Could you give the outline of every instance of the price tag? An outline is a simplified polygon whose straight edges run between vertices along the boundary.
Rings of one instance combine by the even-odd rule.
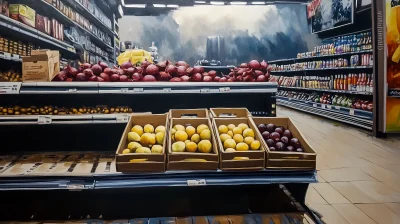
[[[10,59],[11,58],[11,54],[9,53],[4,52],[4,56],[6,59]]]
[[[350,109],[349,112],[350,115],[354,116],[355,112],[355,110],[354,109]]]
[[[73,190],[80,190],[85,189],[85,186],[81,184],[73,184],[65,186],[68,188],[66,189]]]
[[[325,104],[321,104],[321,108],[324,109],[326,108],[326,105]]]
[[[143,88],[134,88],[133,91],[136,92],[143,92]]]
[[[201,89],[200,92],[203,93],[209,93],[210,91],[210,89]]]
[[[339,106],[335,106],[335,109],[340,110],[342,108]]]
[[[21,86],[22,83],[20,82],[0,82],[0,94],[19,94],[19,93]]]
[[[121,88],[120,92],[123,93],[128,93],[129,92],[129,88]]]
[[[313,107],[317,107],[317,104],[313,104]]]
[[[68,92],[75,92],[79,91],[75,88],[71,88],[73,89],[68,89]]]
[[[328,108],[326,109],[332,109],[332,106],[330,105],[325,106]]]
[[[12,57],[13,59],[18,60],[20,59],[20,56],[18,55],[13,54]]]
[[[206,185],[206,181],[205,179],[202,179],[198,180],[187,180],[188,187],[189,186],[204,186]]]
[[[50,124],[52,123],[52,119],[51,115],[39,115],[38,118],[38,124]]]
[[[129,119],[129,115],[127,114],[117,114],[116,117],[117,122],[120,123],[127,123]]]
[[[172,91],[171,88],[164,88],[163,91],[167,93],[170,93]]]
[[[222,87],[218,89],[220,90],[218,91],[223,92],[229,92],[230,91],[230,87]]]

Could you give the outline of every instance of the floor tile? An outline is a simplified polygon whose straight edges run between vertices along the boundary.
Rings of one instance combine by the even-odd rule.
[[[326,180],[322,178],[319,174],[317,174],[318,182],[322,183],[326,183]]]
[[[394,212],[398,215],[400,215],[400,203],[386,203],[386,207],[387,206]]]
[[[381,182],[367,181],[356,181],[351,183],[356,186],[359,189],[365,194],[368,195],[379,203],[394,202],[400,202],[400,193],[396,191],[392,188],[388,186]]]
[[[335,188],[338,192],[348,199],[350,202],[355,203],[376,203],[377,201],[369,196],[370,195],[366,194],[350,182],[334,182],[330,183],[330,185]]]
[[[357,204],[356,206],[367,215],[372,219],[379,224],[399,224],[400,222],[400,216],[396,214],[391,210],[384,204]]]
[[[321,215],[321,220],[327,224],[349,224],[349,222],[348,222],[330,205],[314,205],[316,206],[311,206],[311,209],[315,211]]]
[[[393,181],[399,181],[400,183],[400,176],[392,172],[377,165],[372,165],[370,166],[369,166],[362,168],[363,171],[374,178],[380,181],[390,182]]]
[[[324,200],[330,204],[341,203],[352,203],[349,201],[336,190],[329,184],[327,183],[318,183],[316,184],[311,184],[312,188],[313,186],[317,192],[321,195]]]
[[[375,179],[369,175],[362,171],[364,170],[360,168],[339,168],[341,169],[322,170],[317,173],[328,182],[347,181],[363,181],[361,180],[370,181],[375,181]]]
[[[316,190],[311,186],[310,185],[307,191],[305,203],[308,205],[317,204],[328,204]]]
[[[353,204],[335,204],[333,205],[332,205],[339,214],[343,217],[351,224],[376,224],[376,222],[374,221]]]

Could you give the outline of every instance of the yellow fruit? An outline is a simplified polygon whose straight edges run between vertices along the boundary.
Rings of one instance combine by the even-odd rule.
[[[188,140],[187,140],[183,142],[185,142],[185,144],[192,141]]]
[[[227,139],[223,144],[223,145],[225,149],[230,148],[235,148],[236,146],[236,142],[232,139]]]
[[[145,133],[141,136],[140,141],[140,142],[142,146],[147,146],[145,147],[152,145],[154,145],[156,141],[155,136],[149,133]]]
[[[197,147],[198,147],[196,143],[192,142],[189,142],[185,144],[186,151],[189,152],[195,152],[197,151]]]
[[[175,134],[177,130],[175,129],[171,129],[171,135],[174,135]]]
[[[232,139],[232,137],[230,135],[226,134],[221,134],[220,137],[222,143],[223,143],[228,139]]]
[[[242,123],[237,126],[243,130],[248,129],[249,128],[247,124],[243,123]]]
[[[196,129],[192,126],[188,126],[187,128],[186,126],[186,133],[188,134],[189,138],[196,133]]]
[[[224,134],[228,132],[229,129],[228,128],[226,125],[220,125],[218,128],[218,130],[220,134]]]
[[[158,126],[155,130],[155,132],[156,134],[160,132],[165,132],[166,131],[165,126],[159,125],[161,126]]]
[[[236,150],[239,151],[248,151],[249,150],[249,146],[245,143],[241,142],[243,143],[238,143],[236,146]]]
[[[238,134],[235,134],[233,138],[234,139],[236,143],[240,143],[244,141],[242,140],[244,140],[242,135]]]
[[[180,124],[176,125],[172,128],[175,129],[177,131],[185,131],[185,127],[182,125],[178,125]]]
[[[171,136],[172,142],[175,142],[175,135],[173,135]]]
[[[147,133],[154,133],[154,127],[152,125],[148,124],[147,123],[144,127],[144,132]]]
[[[123,154],[128,154],[132,152],[128,149],[124,149],[122,153]]]
[[[179,141],[172,144],[172,152],[184,152],[185,150],[185,143],[181,141]]]
[[[204,124],[202,124],[198,126],[197,129],[197,134],[201,134],[202,131],[210,128],[206,125]]]
[[[256,150],[260,149],[260,141],[256,140],[252,142],[250,146],[250,147],[252,150]]]
[[[184,131],[177,131],[175,134],[175,141],[186,141],[188,138],[188,136],[186,132]]]
[[[140,141],[140,137],[141,138],[136,132],[129,132],[128,135],[128,140],[129,142],[136,141]]]
[[[163,152],[163,147],[160,145],[155,145],[151,148],[151,152],[157,154],[162,154]]]
[[[136,152],[137,153],[151,153],[151,150],[147,147],[141,147],[137,149]]]
[[[234,131],[233,130],[236,126],[234,124],[230,124],[227,126],[230,131]]]
[[[198,151],[204,153],[210,153],[212,148],[212,145],[210,141],[208,140],[203,140],[199,142],[198,147]]]
[[[195,134],[191,137],[191,141],[197,143],[197,145],[200,141],[200,135],[199,134]]]
[[[127,147],[128,147],[128,148],[131,152],[135,152],[137,148],[143,147],[138,143],[136,142],[130,142]]]
[[[134,125],[136,126],[132,127],[131,132],[134,132],[137,133],[140,137],[143,133],[143,128],[139,125]]]
[[[243,132],[243,136],[246,137],[253,137],[254,138],[255,137],[254,132],[252,129],[245,129]]]
[[[161,145],[163,145],[164,142],[165,132],[158,132],[155,136],[156,142]]]
[[[251,144],[254,140],[254,138],[252,137],[245,137],[244,142],[249,145],[251,145]]]
[[[236,152],[236,150],[232,148],[229,148],[225,149],[225,152]]]
[[[211,131],[208,129],[206,129],[202,131],[200,135],[201,140],[211,140]]]
[[[232,137],[234,136],[233,131],[231,131],[231,130],[227,132],[228,135]]]
[[[233,130],[233,133],[236,134],[240,134],[240,136],[243,132],[243,130],[241,128],[237,127],[236,126]]]

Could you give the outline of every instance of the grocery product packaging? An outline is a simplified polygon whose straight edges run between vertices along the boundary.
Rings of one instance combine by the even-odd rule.
[[[2,0],[0,0],[0,14],[4,15],[8,17],[9,17],[9,6],[8,1]]]
[[[10,4],[9,8],[10,14],[13,19],[21,22],[32,27],[35,27],[36,19],[36,11],[29,7],[25,5],[21,4]]]
[[[210,110],[212,117],[217,118],[239,118],[243,117],[245,118],[250,116],[250,117],[252,116],[250,112],[249,112],[247,108],[210,108]]]
[[[316,161],[317,155],[315,151],[309,144],[302,133],[298,129],[290,118],[280,118],[258,117],[253,117],[252,121],[256,127],[261,124],[273,124],[278,127],[281,126],[290,131],[293,137],[298,139],[304,152],[284,151],[273,151],[269,150],[268,146],[262,136],[262,134],[257,128],[257,133],[260,139],[262,139],[262,143],[267,150],[266,159],[266,168],[287,169],[302,169],[311,170],[316,169]]]
[[[257,128],[252,121],[248,117],[244,118],[214,118],[213,121],[214,128],[217,138],[218,145],[220,156],[220,170],[235,170],[240,169],[253,170],[257,170],[264,169],[265,157],[265,147],[262,143],[262,141],[257,133]],[[218,128],[221,124],[227,126],[230,124],[237,126],[242,123],[247,124],[249,128],[253,130],[254,134],[254,140],[257,140],[261,142],[260,148],[257,150],[253,150],[229,152],[225,152],[223,144],[219,136],[223,133],[219,133]]]
[[[54,77],[54,76],[60,72],[60,58],[59,51],[43,50],[32,50],[30,56],[26,56],[22,57],[23,64],[22,65],[22,78],[23,82],[51,81]]]
[[[165,166],[167,138],[168,133],[167,129],[168,114],[149,114],[145,115],[141,114],[133,114],[130,118],[124,131],[119,144],[116,154],[116,168],[118,172],[160,172],[165,171]],[[166,130],[163,141],[163,153],[136,153],[138,152],[124,154],[123,151],[128,148],[128,134],[136,124],[143,127],[147,124],[150,124],[155,128],[161,125],[165,127]]]

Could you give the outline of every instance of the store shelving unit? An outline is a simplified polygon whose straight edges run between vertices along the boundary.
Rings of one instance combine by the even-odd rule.
[[[344,94],[362,95],[372,95],[372,93],[370,92],[351,91],[344,90],[340,90],[324,89],[309,88],[297,87],[281,86],[277,87],[280,89],[295,90],[316,91],[319,92],[339,93]]]
[[[299,72],[316,71],[321,71],[338,70],[354,70],[367,69],[371,69],[374,67],[370,66],[359,66],[355,67],[343,67],[325,68],[321,68],[309,69],[291,70],[272,71],[271,72],[272,74],[277,73],[290,73]]]
[[[268,61],[269,64],[284,62],[290,62],[294,63],[298,61],[306,60],[311,59],[318,60],[316,59],[334,58],[342,56],[345,56],[357,54],[372,53],[372,50],[362,50],[360,51],[354,52],[336,53],[338,54],[323,55],[307,57],[303,57],[286,59],[274,60]]]

